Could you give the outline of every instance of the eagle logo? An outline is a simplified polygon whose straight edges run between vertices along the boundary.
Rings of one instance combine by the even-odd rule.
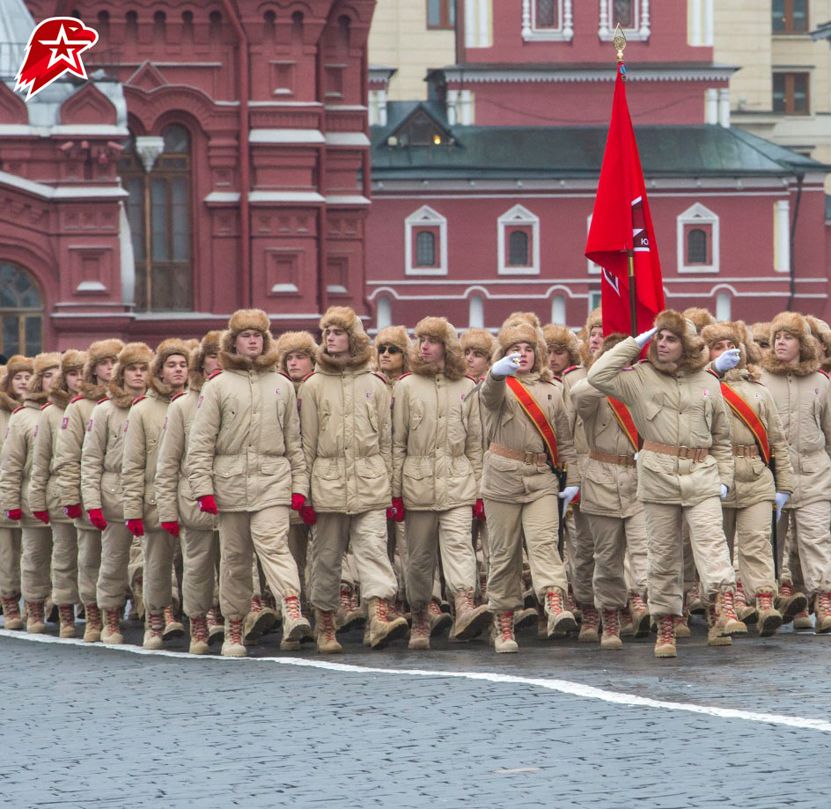
[[[99,38],[98,31],[88,27],[79,19],[71,17],[51,17],[39,23],[30,37],[23,62],[17,75],[15,90],[19,92],[27,92],[27,101],[65,74],[70,73],[84,80],[88,79],[81,55],[95,45]]]

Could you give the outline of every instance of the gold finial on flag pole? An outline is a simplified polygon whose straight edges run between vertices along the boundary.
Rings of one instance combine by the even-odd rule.
[[[614,31],[613,42],[616,52],[617,62],[623,62],[624,58],[624,51],[627,44],[627,41],[619,23],[618,23]]]

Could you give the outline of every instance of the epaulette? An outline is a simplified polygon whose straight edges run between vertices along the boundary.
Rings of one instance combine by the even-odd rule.
[[[76,396],[70,399],[70,404],[79,401],[84,400],[86,397],[82,395],[76,395]]]
[[[639,360],[638,359],[638,364],[641,364],[649,362],[648,358],[643,358]]]
[[[144,394],[133,399],[130,406],[134,406],[144,400],[146,397]]]
[[[24,405],[20,405],[12,411],[12,414],[14,414],[24,409]]]
[[[472,382],[477,383],[478,380],[470,375],[469,374],[465,374],[465,377],[472,381]]]
[[[209,374],[207,378],[208,380],[212,379],[218,375],[222,373],[222,369],[217,369],[210,374]]]
[[[582,367],[583,366],[577,365],[572,365],[567,368],[562,372],[562,376],[564,376]]]
[[[41,404],[40,410],[42,411],[53,404],[52,402],[47,402],[42,405]]]
[[[290,381],[293,381],[287,372],[279,371],[278,373],[285,378]]]
[[[395,381],[399,381],[407,377],[412,375],[412,371],[408,371],[399,376],[398,379]]]
[[[304,382],[316,373],[314,370],[302,378],[301,382]]]
[[[97,400],[96,404],[100,404],[105,402],[109,400],[109,396],[105,396],[98,400]]]
[[[708,368],[707,367],[706,372],[711,374],[712,375],[721,382],[721,378],[718,373],[714,368]]]
[[[171,403],[177,399],[185,395],[186,391],[182,390],[184,391],[177,392],[177,393],[170,397],[170,401]]]
[[[372,371],[371,373],[382,381],[383,381],[385,385],[389,385],[389,380],[380,372],[376,371]]]
[[[825,376],[827,378],[831,379],[831,376],[828,371],[825,370],[821,368],[817,368],[818,372]]]

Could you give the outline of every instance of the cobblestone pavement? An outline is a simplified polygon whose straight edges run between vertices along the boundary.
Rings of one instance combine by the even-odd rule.
[[[697,624],[692,639],[680,643],[677,661],[654,661],[650,641],[630,641],[620,653],[572,642],[545,643],[521,634],[519,655],[497,656],[480,640],[462,646],[439,640],[431,653],[409,653],[404,642],[377,653],[362,648],[358,631],[345,636],[345,655],[323,658],[310,649],[294,655],[277,652],[278,635],[268,635],[246,661],[140,654],[71,642],[28,642],[17,633],[0,632],[0,680],[3,684],[4,763],[0,770],[0,808],[188,807],[466,807],[666,807],[823,807],[831,806],[831,693],[827,687],[831,638],[785,632],[771,639],[746,638],[729,648],[707,649],[703,625]],[[628,703],[628,696],[745,712],[740,719]],[[754,720],[753,712],[823,721],[820,730]],[[623,702],[567,692],[590,685]],[[469,678],[487,673],[522,679],[519,683]],[[541,686],[538,681],[567,680],[566,692]],[[140,629],[132,627],[127,640],[140,643]],[[325,666],[278,664],[293,659]],[[435,675],[406,674],[412,669],[435,671]],[[169,649],[187,651],[184,640]],[[330,664],[362,667],[346,671]]]

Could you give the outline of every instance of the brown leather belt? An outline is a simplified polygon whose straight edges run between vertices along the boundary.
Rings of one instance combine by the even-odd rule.
[[[494,454],[507,458],[520,461],[530,465],[542,466],[547,464],[547,457],[546,453],[542,453],[526,452],[514,450],[492,442],[489,447],[489,451]]]
[[[759,451],[757,445],[733,445],[732,448],[733,454],[738,457],[759,457]]]
[[[648,440],[644,440],[643,449],[653,452],[690,460],[697,462],[704,460],[710,453],[710,449],[706,447],[693,447],[669,445]]]
[[[589,454],[589,458],[599,461],[627,467],[636,467],[636,461],[633,455],[623,454],[625,455],[618,455],[604,452],[597,450],[592,450]]]

